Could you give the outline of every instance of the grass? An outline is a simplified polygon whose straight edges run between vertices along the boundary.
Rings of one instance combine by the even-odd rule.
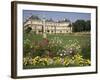
[[[84,45],[90,44],[90,35],[89,34],[87,35],[82,34],[74,35],[74,33],[70,34],[47,34],[47,38],[50,39],[54,38],[55,37],[59,37],[64,41],[65,45],[67,41],[70,40],[77,39],[79,42],[81,46],[86,46]],[[38,34],[36,35],[32,33],[31,33],[28,38],[28,39],[32,41],[32,40],[39,41],[43,39],[42,37],[44,36],[42,34]],[[67,44],[68,44],[68,43],[67,42]]]
[[[81,46],[88,45],[86,44],[90,43],[90,35],[80,35],[68,34],[55,34],[57,35],[53,34],[55,35],[48,35],[48,37],[46,38],[50,39],[54,37],[59,37],[63,40],[65,44],[69,44],[66,42],[69,40],[77,39],[79,42]]]

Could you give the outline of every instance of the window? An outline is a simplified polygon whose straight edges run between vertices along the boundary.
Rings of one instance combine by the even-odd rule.
[[[51,32],[53,33],[53,29]]]
[[[47,30],[48,33],[51,31]]]

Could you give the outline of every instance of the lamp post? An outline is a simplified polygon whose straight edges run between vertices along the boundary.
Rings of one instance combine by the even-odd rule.
[[[71,21],[70,32],[71,34],[72,32],[72,28],[73,26]]]
[[[43,17],[43,38],[47,38],[46,31],[46,23],[45,25],[46,20],[45,22],[45,17]]]

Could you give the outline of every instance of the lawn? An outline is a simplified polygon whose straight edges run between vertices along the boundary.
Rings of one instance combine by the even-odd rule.
[[[72,40],[77,39],[79,42],[81,46],[85,46],[90,45],[90,35],[89,34],[85,35],[83,34],[79,35],[81,34],[76,35],[75,36],[73,32],[72,34],[47,34],[47,37],[49,40],[55,37],[58,37],[62,39],[65,44],[67,43],[68,45],[67,41],[70,40]],[[33,40],[38,41],[42,40],[43,38],[42,39],[43,35],[42,34],[34,35],[32,32],[31,34],[26,37],[31,41]],[[24,38],[26,38],[25,36]]]

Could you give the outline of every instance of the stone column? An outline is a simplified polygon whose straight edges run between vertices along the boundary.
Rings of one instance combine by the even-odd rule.
[[[43,18],[43,38],[47,38],[46,31],[46,29],[45,18]]]

